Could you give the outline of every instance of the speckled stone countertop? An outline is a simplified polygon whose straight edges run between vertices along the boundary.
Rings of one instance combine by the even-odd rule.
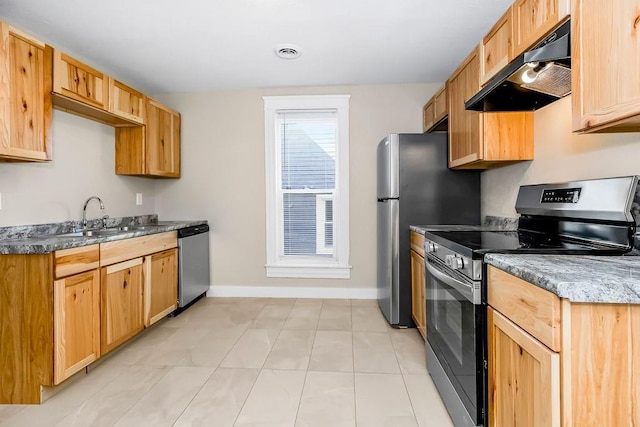
[[[640,304],[640,256],[585,256],[563,255],[546,255],[488,254],[484,257],[485,262],[524,280],[534,284],[572,302],[611,303],[627,303]]]
[[[0,254],[39,254],[50,253],[57,250],[65,249],[118,240],[176,230],[190,226],[207,224],[207,220],[161,221],[157,221],[157,215],[150,215],[135,217],[112,218],[107,221],[108,228],[127,226],[145,226],[145,229],[132,229],[125,231],[118,231],[105,235],[83,236],[60,236],[59,234],[69,233],[82,227],[78,222],[73,222],[5,227],[0,227]],[[99,228],[100,224],[93,222],[89,224],[89,228]]]
[[[410,230],[424,235],[428,231],[506,231],[510,231],[517,230],[518,224],[518,219],[514,218],[487,216],[482,225],[410,225]]]

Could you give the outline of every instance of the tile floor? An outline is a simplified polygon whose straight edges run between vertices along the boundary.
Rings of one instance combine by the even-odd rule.
[[[374,300],[361,300],[205,298],[176,318],[166,318],[106,357],[86,374],[82,373],[67,381],[57,393],[42,405],[0,405],[0,426],[137,426],[224,426],[305,427],[378,426],[393,427],[416,426],[448,427],[453,425],[425,367],[424,344],[416,329],[397,330],[388,326]]]

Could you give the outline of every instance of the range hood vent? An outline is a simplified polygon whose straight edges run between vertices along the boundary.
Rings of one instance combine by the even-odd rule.
[[[570,21],[567,21],[548,36],[531,50],[522,54],[511,62],[508,66],[495,76],[475,95],[465,103],[465,109],[488,112],[493,111],[529,111],[541,108],[569,94],[571,90]]]

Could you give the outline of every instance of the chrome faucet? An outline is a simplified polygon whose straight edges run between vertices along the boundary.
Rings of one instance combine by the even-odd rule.
[[[86,210],[88,205],[90,201],[94,199],[98,201],[100,205],[100,209],[103,210],[105,209],[104,205],[101,199],[97,196],[90,196],[85,202],[83,208],[83,217],[82,222],[83,228],[86,228],[88,223],[86,217]],[[106,227],[106,221],[108,217],[108,215],[106,215],[102,217],[103,227]]]

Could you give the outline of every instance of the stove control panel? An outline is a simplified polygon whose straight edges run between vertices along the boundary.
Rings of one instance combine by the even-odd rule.
[[[581,188],[565,188],[563,189],[547,189],[543,190],[542,194],[541,203],[578,203],[580,196]]]
[[[444,243],[442,245],[428,239],[425,239],[424,247],[425,253],[425,258],[436,259],[440,261],[445,266],[452,270],[454,270],[474,281],[478,281],[482,279],[482,261],[479,259],[473,259],[466,257],[459,253],[451,249]]]
[[[445,260],[446,265],[450,267],[450,268],[454,270],[458,270],[464,268],[464,259],[455,255],[446,255]]]

